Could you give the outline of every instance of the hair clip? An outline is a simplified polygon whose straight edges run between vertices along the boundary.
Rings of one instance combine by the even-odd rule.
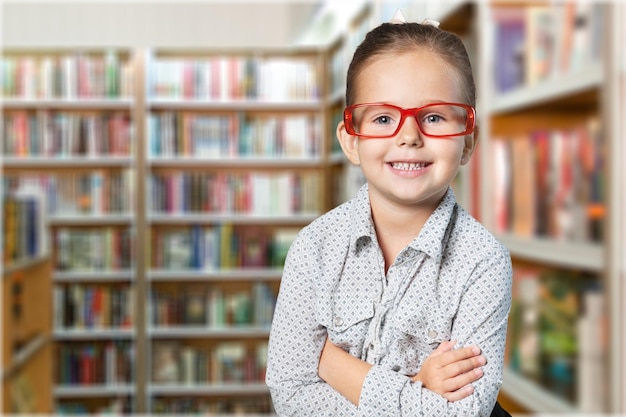
[[[439,28],[440,24],[440,22],[432,19],[426,18],[420,24],[424,25],[428,25],[432,26],[436,28]]]
[[[403,14],[399,8],[395,13],[394,15],[389,22],[389,23],[394,24],[401,24],[406,23],[406,20]]]

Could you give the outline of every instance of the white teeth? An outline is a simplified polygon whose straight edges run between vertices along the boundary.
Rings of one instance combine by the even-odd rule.
[[[424,169],[427,165],[427,163],[422,163],[400,162],[392,162],[391,164],[394,169],[405,170],[419,170]]]

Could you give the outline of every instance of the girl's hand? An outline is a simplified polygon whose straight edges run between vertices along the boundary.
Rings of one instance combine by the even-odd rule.
[[[482,377],[483,373],[481,366],[486,365],[486,360],[477,346],[471,346],[453,350],[456,341],[442,342],[437,349],[428,356],[420,370],[411,380],[420,381],[423,386],[441,395],[451,402],[460,400],[472,394],[474,390],[472,383]]]

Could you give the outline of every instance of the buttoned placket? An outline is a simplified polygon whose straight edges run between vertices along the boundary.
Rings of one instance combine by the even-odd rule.
[[[375,310],[375,314],[370,326],[368,333],[370,342],[366,357],[367,362],[374,364],[379,364],[381,360],[386,354],[390,340],[383,340],[393,338],[392,332],[384,332],[385,322],[389,312],[396,310],[403,295],[406,291],[423,260],[425,258],[424,254],[420,252],[418,257],[412,258],[410,254],[415,250],[407,247],[399,254],[397,260],[390,266],[385,277],[384,272],[384,263],[382,271],[383,280],[381,280],[383,288],[380,302]],[[380,256],[382,260],[382,252]]]

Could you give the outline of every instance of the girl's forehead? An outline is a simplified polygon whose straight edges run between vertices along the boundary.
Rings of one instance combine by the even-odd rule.
[[[408,51],[391,51],[373,56],[367,61],[355,79],[355,97],[358,102],[393,100],[403,101],[407,97],[441,100],[461,100],[463,96],[462,84],[455,68],[447,62],[437,53],[424,48],[415,48]],[[425,97],[415,97],[421,94]]]

